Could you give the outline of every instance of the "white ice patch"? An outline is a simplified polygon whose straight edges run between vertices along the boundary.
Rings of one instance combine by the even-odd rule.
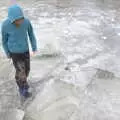
[[[89,23],[82,21],[77,21],[75,20],[71,22],[69,27],[70,29],[71,34],[75,35],[79,34],[84,35],[93,35],[94,33],[94,31],[92,31],[91,26]]]
[[[102,36],[102,39],[106,40],[108,38],[106,36]]]
[[[120,36],[120,33],[118,33],[118,36]]]

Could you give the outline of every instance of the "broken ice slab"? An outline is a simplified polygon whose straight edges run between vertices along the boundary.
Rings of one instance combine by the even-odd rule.
[[[119,120],[120,112],[120,86],[119,88],[120,84],[119,78],[116,78],[115,76],[111,78],[111,73],[107,72],[103,70],[104,71],[97,71],[95,76],[93,76],[93,80],[82,93],[75,86],[62,81],[57,81],[48,82],[45,87],[43,92],[39,93],[35,99],[27,109],[27,116],[31,118],[32,119],[24,119],[27,120],[76,120],[104,120]],[[107,80],[107,78],[100,75],[104,73],[104,74],[110,75]]]
[[[69,120],[70,116],[78,109],[79,103],[79,98],[76,97],[77,93],[76,94],[76,90],[74,86],[70,84],[68,84],[64,82],[56,80],[57,81],[51,81],[47,83],[43,92],[39,93],[28,108],[27,107],[27,112],[26,117],[27,115],[29,119],[38,120],[58,120],[62,119]]]
[[[95,79],[91,84],[90,84],[86,90],[85,94],[80,104],[80,110],[79,120],[118,120],[120,119],[120,83],[119,78],[107,79],[99,78],[97,75]],[[79,113],[78,111],[76,114],[77,116]],[[72,119],[74,120],[78,120],[79,119]]]
[[[81,66],[84,68],[87,67],[91,67],[101,69],[105,71],[108,71],[114,74],[114,75],[112,75],[113,77],[115,74],[116,77],[120,77],[120,64],[119,63],[120,59],[119,55],[118,55],[107,53],[102,54],[104,53],[101,54],[94,59],[90,59],[87,64]]]
[[[7,109],[3,110],[0,114],[0,119],[3,120],[23,120],[24,116],[24,111],[23,111],[19,109],[10,109],[6,110]]]

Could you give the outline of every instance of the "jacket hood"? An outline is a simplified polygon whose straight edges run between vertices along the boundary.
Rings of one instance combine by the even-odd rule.
[[[13,6],[9,7],[8,12],[8,18],[12,23],[16,20],[20,19],[24,17],[22,9],[21,10],[20,6],[16,5],[11,5]]]

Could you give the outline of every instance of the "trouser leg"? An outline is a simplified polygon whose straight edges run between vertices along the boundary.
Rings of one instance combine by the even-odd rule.
[[[27,77],[29,76],[30,68],[30,57],[29,52],[26,52],[25,55],[25,73]]]
[[[11,57],[13,61],[14,66],[16,70],[15,78],[18,86],[20,88],[28,88],[29,87],[27,81],[27,76],[29,75],[30,67],[30,61],[28,53],[20,54],[16,54],[12,53],[11,56]]]

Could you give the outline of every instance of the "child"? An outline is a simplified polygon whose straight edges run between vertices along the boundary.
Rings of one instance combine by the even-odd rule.
[[[27,78],[29,74],[30,68],[30,56],[29,52],[28,37],[29,35],[29,39],[32,47],[33,54],[37,51],[36,40],[31,23],[30,22],[27,18],[24,17],[22,10],[18,5],[12,5],[8,10],[8,18],[3,22],[2,29],[2,41],[3,47],[8,58],[11,58],[13,62],[13,64],[16,70],[15,78],[18,86],[19,88],[20,95],[24,96],[25,98],[30,97],[30,93],[28,92],[29,86],[27,82]]]

